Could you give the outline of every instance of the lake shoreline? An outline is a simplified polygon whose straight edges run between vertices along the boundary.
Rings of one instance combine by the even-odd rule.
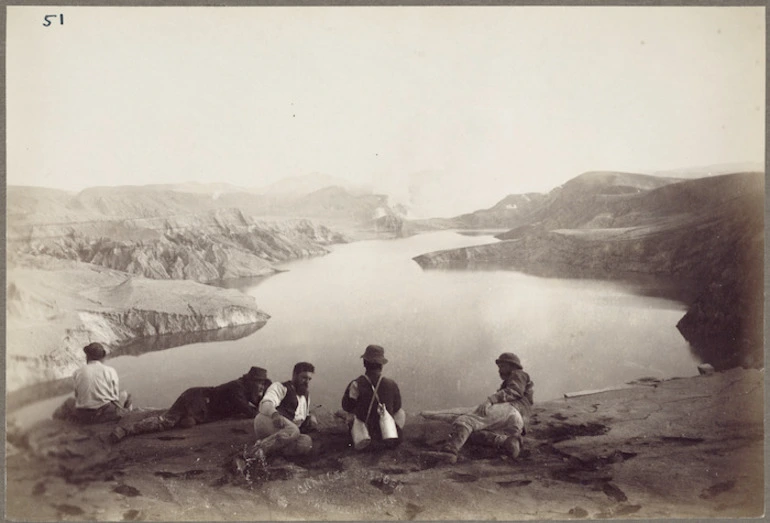
[[[111,352],[111,357],[126,355],[138,356],[142,354],[193,343],[215,341],[236,340],[250,335],[264,324],[222,329],[211,331],[185,331],[161,337],[141,337],[125,340]],[[630,278],[626,280],[620,280],[589,278],[589,282],[616,283],[622,285],[635,295],[661,297],[682,303],[674,298],[681,296],[680,289],[675,289],[671,282],[647,276],[640,278]],[[20,407],[61,394],[67,394],[66,377],[60,380],[42,382],[32,386],[8,392],[8,406],[10,412]],[[244,280],[234,280],[225,285],[220,282],[216,285],[208,285],[208,287],[218,288],[232,293],[237,292],[245,296],[243,287],[244,283],[251,285],[266,285],[275,275]],[[638,374],[624,377],[626,379],[647,377],[641,370]],[[226,332],[240,330],[245,329],[249,332],[227,336]],[[278,275],[292,272],[282,268]],[[692,368],[693,373],[697,372],[695,363]],[[462,231],[445,231],[460,234]],[[619,383],[612,382],[605,385],[616,385]],[[563,390],[560,392],[571,392],[575,390]],[[191,304],[194,308],[198,308],[195,304]],[[579,281],[574,279],[567,279],[571,281]],[[416,263],[409,260],[409,264]]]

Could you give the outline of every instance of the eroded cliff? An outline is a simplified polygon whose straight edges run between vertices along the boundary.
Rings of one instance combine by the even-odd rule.
[[[26,226],[17,224],[9,230],[8,245],[9,258],[12,264],[22,264],[31,257],[46,255],[62,259],[80,261],[154,279],[183,279],[205,282],[234,278],[266,275],[276,271],[272,264],[294,259],[326,254],[325,246],[346,241],[343,236],[308,220],[300,219],[266,221],[248,217],[235,208],[204,213],[152,218],[40,224]]]
[[[190,281],[155,281],[88,264],[46,257],[38,260],[38,269],[20,268],[10,270],[7,298],[7,390],[13,391],[23,386],[69,376],[83,362],[82,347],[91,341],[100,341],[115,350],[134,339],[149,336],[184,333],[204,333],[223,328],[252,325],[256,329],[268,320],[270,315],[259,309],[253,298],[237,291],[213,287]]]

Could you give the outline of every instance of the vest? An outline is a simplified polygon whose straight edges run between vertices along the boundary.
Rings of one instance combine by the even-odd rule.
[[[277,407],[276,410],[287,419],[293,422],[299,402],[298,396],[294,388],[292,381],[288,381],[281,383],[286,387],[287,391],[285,397]],[[306,398],[309,406],[309,392]]]

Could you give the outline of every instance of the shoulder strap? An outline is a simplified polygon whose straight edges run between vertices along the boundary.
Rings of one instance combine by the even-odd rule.
[[[375,397],[379,400],[377,393],[377,390],[382,379],[382,374],[379,378],[376,386],[374,386],[368,376],[363,375],[372,387],[373,391],[373,395],[368,409],[366,418],[365,423],[368,423],[369,418]]]

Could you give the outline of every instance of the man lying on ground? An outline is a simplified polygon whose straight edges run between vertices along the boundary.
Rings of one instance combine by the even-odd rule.
[[[271,384],[265,369],[252,366],[248,373],[237,379],[215,387],[196,387],[185,390],[174,403],[169,410],[160,415],[153,415],[131,423],[121,423],[113,431],[109,437],[114,444],[130,435],[164,431],[175,427],[188,428],[198,424],[231,418],[253,418],[257,413],[257,408],[267,387]]]

